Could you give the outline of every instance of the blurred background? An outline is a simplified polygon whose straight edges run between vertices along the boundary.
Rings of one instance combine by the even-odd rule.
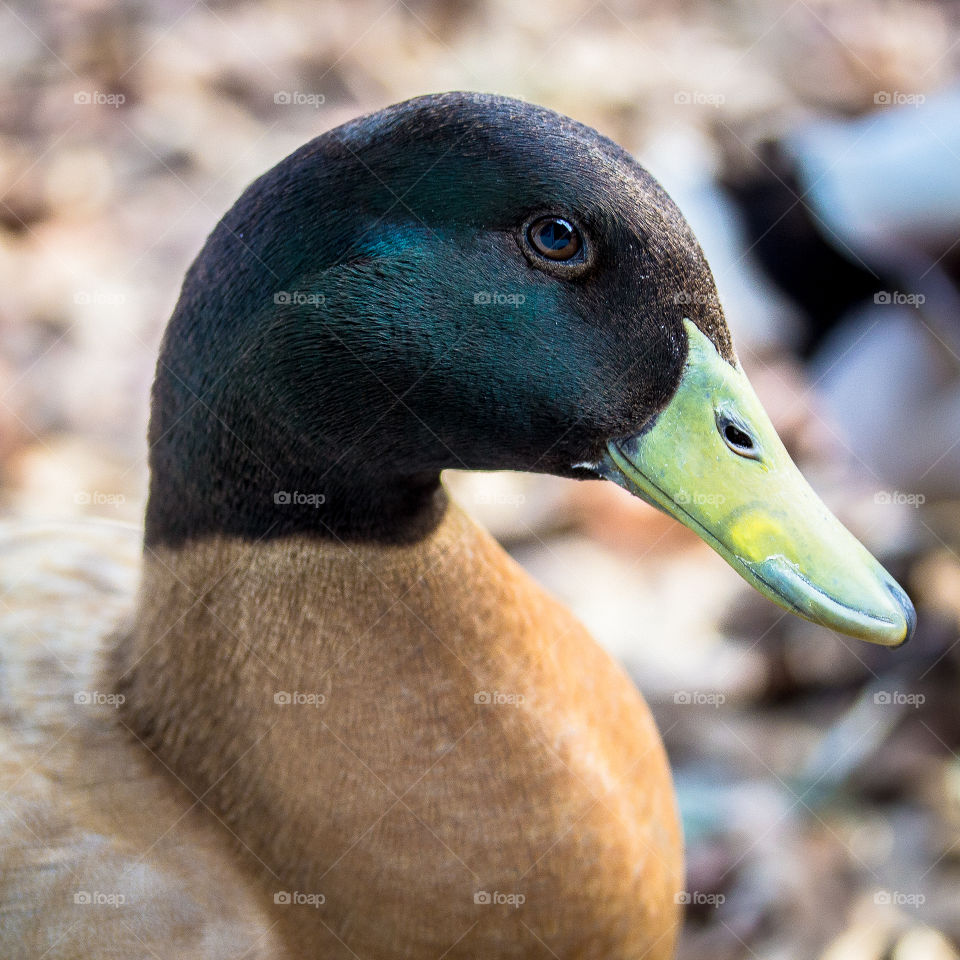
[[[420,93],[451,89],[489,90],[535,101],[593,125],[637,155],[665,185],[690,220],[711,261],[740,356],[789,448],[825,500],[908,588],[921,615],[916,640],[900,652],[872,648],[799,621],[758,597],[695,536],[612,486],[507,474],[448,475],[456,496],[625,663],[655,710],[674,768],[688,845],[687,917],[681,959],[946,960],[960,956],[960,347],[960,4],[853,0],[597,0],[397,0],[226,2],[197,0],[2,0],[0,18],[0,510],[5,518],[93,518],[138,525],[144,503],[147,403],[156,349],[186,266],[243,187],[302,142],[352,117]]]

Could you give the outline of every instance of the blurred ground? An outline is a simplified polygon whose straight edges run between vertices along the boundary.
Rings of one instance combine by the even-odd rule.
[[[469,87],[526,97],[590,123],[637,154],[674,194],[706,247],[744,365],[791,449],[825,499],[906,584],[920,607],[920,630],[912,647],[895,653],[866,647],[790,618],[750,592],[719,559],[682,528],[611,487],[513,475],[450,475],[450,486],[537,577],[565,600],[627,665],[655,709],[674,766],[689,847],[688,918],[681,959],[945,960],[960,955],[960,722],[955,706],[960,688],[960,470],[959,338],[955,296],[960,224],[957,195],[906,195],[897,217],[877,221],[869,243],[832,214],[865,178],[856,172],[824,201],[832,170],[867,151],[861,137],[884,135],[873,118],[907,117],[885,140],[903,169],[878,187],[880,207],[916,171],[917,127],[959,165],[953,125],[932,110],[936,94],[956,82],[960,48],[957,3],[739,1],[734,3],[539,0],[216,3],[182,1],[0,3],[0,509],[10,517],[96,516],[139,522],[143,504],[147,400],[156,346],[189,261],[243,186],[305,140],[357,114],[427,91]],[[809,150],[790,138],[826,119],[854,132],[830,166],[804,179]],[[930,209],[917,230],[897,232],[909,213]]]

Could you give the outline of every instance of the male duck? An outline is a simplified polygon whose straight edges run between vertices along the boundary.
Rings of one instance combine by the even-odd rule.
[[[416,99],[334,129],[301,148],[252,185],[218,225],[190,270],[160,350],[150,430],[151,478],[140,591],[131,627],[109,649],[105,667],[90,666],[91,640],[70,672],[42,653],[53,639],[15,633],[5,653],[4,783],[9,801],[0,864],[0,952],[4,957],[315,958],[670,958],[683,885],[682,844],[666,757],[649,712],[630,681],[565,609],[545,593],[447,497],[438,477],[445,467],[527,470],[612,480],[687,523],[763,593],[804,617],[865,639],[895,646],[910,635],[915,615],[903,591],[822,505],[794,468],[737,363],[707,262],[679,211],[650,175],[617,145],[570,119],[508,98],[458,93]],[[23,687],[44,680],[46,709],[29,709]],[[74,690],[102,691],[103,711],[74,705]]]

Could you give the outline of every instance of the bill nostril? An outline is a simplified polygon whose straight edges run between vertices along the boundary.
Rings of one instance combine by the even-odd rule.
[[[747,434],[732,424],[728,424],[724,431],[724,435],[729,442],[736,446],[746,449],[753,450],[753,441]]]
[[[733,452],[740,456],[750,459],[759,459],[759,453],[756,441],[742,424],[736,422],[727,414],[717,414],[717,428],[728,447]]]

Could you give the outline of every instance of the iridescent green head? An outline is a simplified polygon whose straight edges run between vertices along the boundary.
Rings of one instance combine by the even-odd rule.
[[[210,533],[269,538],[293,533],[395,542],[423,536],[443,512],[438,473],[444,468],[513,469],[612,479],[669,511],[697,531],[761,591],[805,616],[881,643],[897,643],[908,635],[913,614],[906,597],[801,482],[738,367],[708,265],[684,218],[658,184],[625,151],[589,128],[530,104],[481,94],[449,94],[416,99],[330,131],[297,151],[252,185],[219,224],[191,269],[164,340],[154,390],[147,542],[179,542]]]

